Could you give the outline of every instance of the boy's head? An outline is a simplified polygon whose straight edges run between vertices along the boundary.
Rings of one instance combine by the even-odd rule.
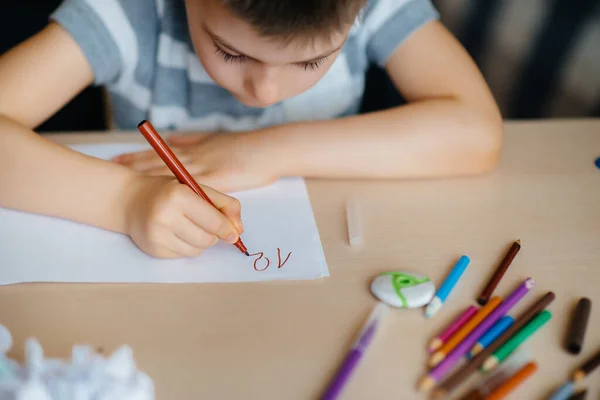
[[[186,0],[187,16],[194,48],[204,67],[213,80],[233,94],[241,102],[252,107],[264,107],[304,92],[318,82],[329,68],[337,56],[357,15],[367,0]]]

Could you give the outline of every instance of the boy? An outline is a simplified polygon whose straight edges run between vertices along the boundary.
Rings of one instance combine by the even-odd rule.
[[[171,139],[179,157],[199,182],[222,191],[239,190],[266,184],[282,176],[392,178],[421,178],[482,173],[492,169],[500,158],[502,121],[491,94],[472,60],[437,20],[437,13],[428,0],[66,0],[53,15],[49,27],[0,58],[0,135],[0,205],[66,218],[129,234],[143,250],[157,257],[196,256],[220,238],[233,243],[243,230],[237,201],[212,189],[207,192],[228,218],[211,209],[182,185],[177,185],[154,152],[121,155],[111,163],[90,159],[36,136],[31,130],[91,83],[108,87],[116,128],[133,129],[140,120],[147,118],[160,130],[187,130],[198,134]],[[363,90],[364,72],[370,60],[384,66],[408,105],[367,115],[355,116]]]

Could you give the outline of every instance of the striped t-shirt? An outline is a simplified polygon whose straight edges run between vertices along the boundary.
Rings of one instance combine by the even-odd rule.
[[[396,48],[410,35],[430,20],[439,18],[438,13],[429,0],[369,0],[353,27],[339,55],[330,68],[318,83],[303,93],[265,108],[252,108],[242,104],[209,77],[194,52],[188,30],[183,0],[65,0],[50,18],[59,23],[71,34],[82,49],[94,72],[94,84],[106,87],[110,98],[112,126],[121,129],[134,129],[140,120],[149,119],[158,129],[216,131],[252,130],[283,123],[306,120],[329,119],[353,114],[358,111],[364,88],[365,72],[370,62],[383,66]]]

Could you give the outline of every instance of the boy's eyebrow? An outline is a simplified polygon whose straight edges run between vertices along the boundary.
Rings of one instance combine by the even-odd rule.
[[[213,40],[229,50],[242,56],[258,61],[262,61],[250,56],[249,56],[238,50],[233,46],[229,44],[222,38],[212,33],[207,29],[206,30],[210,37],[211,36]],[[308,63],[317,61],[326,57],[334,53],[343,47],[345,39],[340,45],[333,49],[325,52],[315,57],[308,60],[298,61],[294,62],[299,64],[304,63]]]

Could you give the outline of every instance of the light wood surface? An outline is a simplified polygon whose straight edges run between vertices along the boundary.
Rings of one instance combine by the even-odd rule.
[[[225,284],[156,285],[29,284],[0,287],[0,322],[9,327],[16,341],[12,356],[22,358],[24,340],[31,335],[40,339],[49,356],[68,356],[73,343],[90,343],[108,352],[121,344],[130,344],[141,368],[154,379],[158,399],[317,399],[340,364],[355,336],[376,301],[369,292],[369,283],[380,271],[411,270],[427,274],[439,285],[460,254],[470,255],[472,262],[442,311],[432,320],[424,320],[421,310],[394,310],[345,391],[342,399],[426,399],[414,389],[425,370],[427,342],[464,307],[473,302],[512,241],[520,237],[523,247],[495,293],[505,295],[525,277],[532,276],[538,285],[517,308],[516,312],[550,290],[556,292],[552,320],[528,342],[527,347],[539,365],[539,371],[510,397],[514,399],[542,399],[563,382],[582,361],[600,346],[600,173],[593,161],[600,156],[600,120],[507,123],[504,151],[500,168],[488,176],[434,181],[374,182],[310,180],[308,186],[331,277],[316,281]],[[571,309],[581,296],[588,296],[594,303],[584,350],[580,356],[567,355],[562,346]],[[349,198],[357,199],[363,217],[364,245],[358,248],[349,247],[344,216],[344,202]],[[110,134],[50,135],[62,144],[141,140],[138,134]],[[600,398],[600,370],[582,385],[590,388],[588,399]]]

